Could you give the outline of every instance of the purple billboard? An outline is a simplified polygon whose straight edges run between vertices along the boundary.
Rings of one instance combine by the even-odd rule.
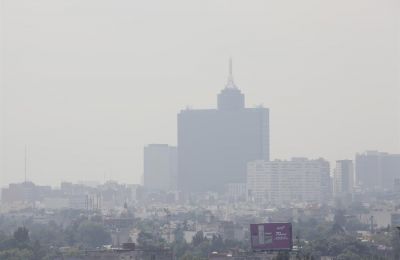
[[[291,223],[264,223],[260,224],[251,224],[250,227],[251,242],[251,246],[254,251],[282,250],[291,250],[293,245],[292,240],[292,227]]]

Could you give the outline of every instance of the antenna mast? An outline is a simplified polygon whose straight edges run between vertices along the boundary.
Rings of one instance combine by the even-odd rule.
[[[233,71],[232,66],[233,68],[232,62],[232,58],[230,58],[229,61],[229,70],[228,79],[228,83],[232,83],[233,85]]]
[[[229,61],[228,75],[228,79],[226,87],[229,88],[236,88],[233,77],[233,65],[232,58],[230,58]]]
[[[25,153],[24,166],[25,164],[24,169],[24,181],[26,184],[27,180],[27,146],[25,143]]]

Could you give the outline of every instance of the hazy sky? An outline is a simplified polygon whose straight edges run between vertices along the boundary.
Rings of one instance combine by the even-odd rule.
[[[132,183],[141,182],[143,145],[151,143],[176,144],[176,116],[179,110],[189,106],[193,108],[212,108],[216,106],[216,95],[225,86],[229,56],[233,57],[235,82],[245,94],[247,106],[263,105],[270,108],[271,157],[284,159],[294,156],[323,157],[331,161],[354,157],[354,153],[374,149],[400,154],[400,45],[399,34],[400,0],[338,0],[332,1],[310,0],[258,0],[172,0],[144,1],[122,0],[1,0],[1,110],[2,152],[1,156],[2,184],[24,180],[24,145],[28,146],[28,179],[40,184],[57,184],[61,181],[96,180],[101,182],[106,178]]]

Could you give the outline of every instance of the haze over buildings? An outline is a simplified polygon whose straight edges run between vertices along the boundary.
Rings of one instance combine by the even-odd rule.
[[[225,82],[226,59],[231,56],[235,59],[235,79],[246,96],[247,107],[263,104],[271,109],[271,153],[273,158],[289,158],[293,156],[320,157],[333,161],[339,158],[354,158],[354,153],[371,149],[400,154],[399,101],[399,53],[398,34],[399,0],[316,1],[263,1],[216,0],[193,1],[171,0],[142,1],[68,0],[41,0],[35,1],[5,0],[0,7],[1,53],[1,99],[1,183],[20,182],[24,177],[24,145],[29,145],[28,180],[45,185],[66,181],[115,179],[125,182],[139,183],[143,172],[143,147],[150,143],[177,144],[177,130],[176,113],[187,105],[193,109],[214,107],[213,93],[218,93]]]
[[[48,259],[81,260],[105,259],[166,260],[202,259],[216,260],[331,259],[400,259],[400,0],[304,0],[300,1],[270,0],[154,0],[150,1],[70,0],[0,0],[0,259]]]

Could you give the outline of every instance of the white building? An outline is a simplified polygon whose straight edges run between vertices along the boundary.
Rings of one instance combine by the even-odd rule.
[[[354,181],[354,169],[353,162],[350,160],[340,160],[336,161],[336,166],[334,170],[333,179],[333,188],[334,196],[336,197],[345,196],[353,193]]]
[[[249,162],[247,168],[247,184],[249,199],[262,202],[282,203],[299,201],[308,202],[320,202],[324,201],[329,197],[330,189],[329,163],[323,159],[311,160],[304,158],[294,158],[289,161],[274,160],[276,161],[265,161],[261,160]]]

